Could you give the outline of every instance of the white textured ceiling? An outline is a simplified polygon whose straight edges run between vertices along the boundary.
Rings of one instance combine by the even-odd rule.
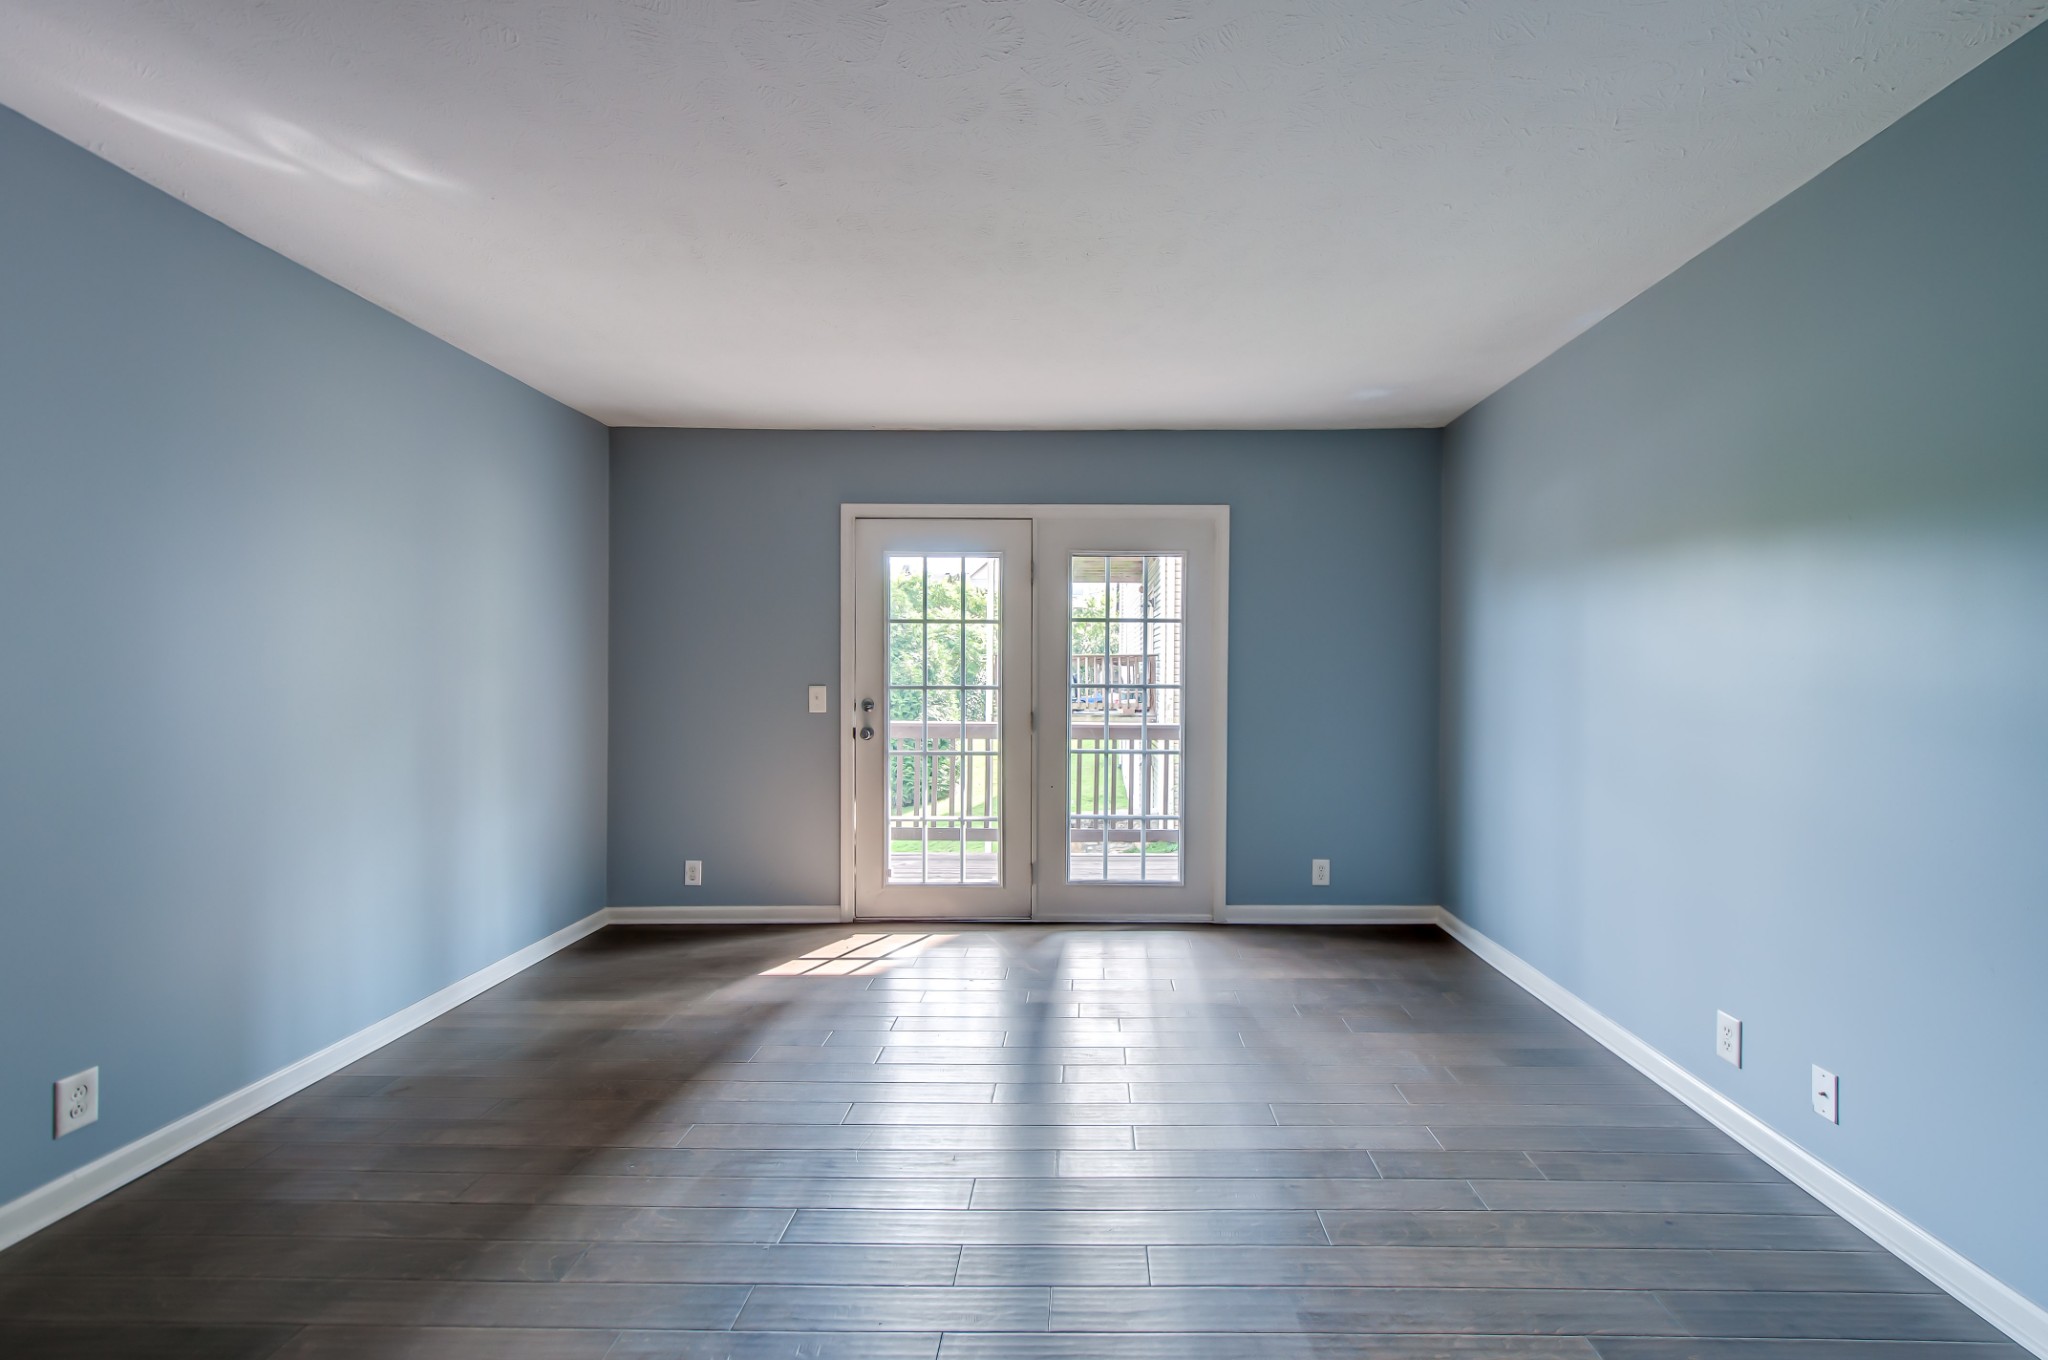
[[[561,400],[614,424],[829,427],[1337,427],[1444,423],[2029,28],[2048,0],[361,0],[0,0],[0,101]]]

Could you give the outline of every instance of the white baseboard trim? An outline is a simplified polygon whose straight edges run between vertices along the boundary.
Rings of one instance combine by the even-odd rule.
[[[1217,915],[1194,912],[1148,914],[1113,908],[1080,908],[1023,918],[990,918],[991,923],[1033,924],[1235,924],[1316,925],[1439,924],[1442,912],[1435,905],[1358,905],[1352,904],[1226,905]],[[610,907],[605,914],[607,924],[707,924],[730,925],[839,924],[850,920],[838,906],[663,905]],[[883,922],[915,921],[926,918],[873,917],[860,919]]]
[[[1253,905],[1227,905],[1215,918],[1218,924],[1308,925],[1385,925],[1440,924],[1441,912],[1436,905],[1377,905],[1333,904]]]
[[[415,1029],[606,925],[607,913],[600,910],[319,1051],[0,1206],[0,1250],[10,1246]]]
[[[839,924],[844,919],[840,906],[761,906],[673,905],[612,907],[605,912],[606,924]]]
[[[1442,928],[1484,961],[1603,1045],[1878,1243],[2037,1356],[2048,1357],[2048,1312],[1951,1248],[1542,972],[1445,909],[1439,914]]]

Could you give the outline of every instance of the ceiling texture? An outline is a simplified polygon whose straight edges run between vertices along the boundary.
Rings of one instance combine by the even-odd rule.
[[[533,0],[0,0],[0,102],[558,399],[612,424],[837,428],[1364,427],[1443,424],[1871,136],[2039,20],[2045,0]]]

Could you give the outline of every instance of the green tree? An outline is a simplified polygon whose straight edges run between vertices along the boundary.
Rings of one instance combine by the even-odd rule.
[[[925,717],[936,723],[983,722],[994,717],[989,694],[975,687],[993,686],[995,597],[987,585],[971,584],[956,572],[892,573],[890,585],[889,712],[892,722],[914,722]],[[928,812],[942,809],[955,816],[978,811],[954,803],[964,775],[961,753],[982,743],[935,736],[923,761],[892,761],[893,806],[907,809],[920,807],[917,766],[922,763],[925,780],[921,807]]]

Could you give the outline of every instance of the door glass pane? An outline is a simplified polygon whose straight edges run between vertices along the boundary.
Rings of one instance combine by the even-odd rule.
[[[892,554],[888,556],[889,607],[887,851],[886,882],[891,885],[1001,885],[1001,750],[999,705],[1001,557],[993,554]]]
[[[1067,727],[1068,822],[1067,881],[1075,883],[1180,885],[1182,881],[1184,622],[1186,560],[1182,554],[1111,553],[1070,557]]]

